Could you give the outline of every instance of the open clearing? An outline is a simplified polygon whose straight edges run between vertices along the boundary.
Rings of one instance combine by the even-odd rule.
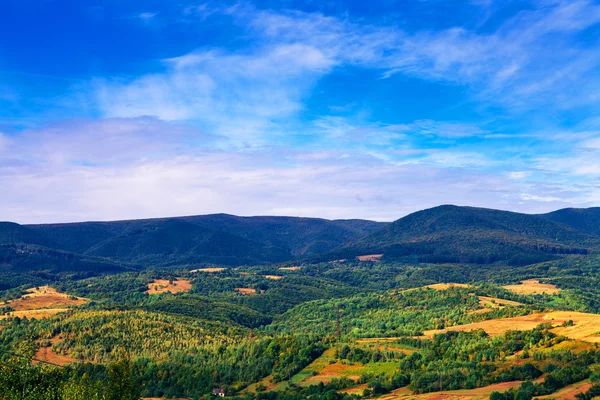
[[[237,288],[233,289],[235,290],[242,294],[243,295],[252,295],[256,294],[256,289],[252,288]]]
[[[370,255],[364,255],[356,257],[359,261],[367,261],[380,262],[380,260],[383,256],[383,254],[372,254]]]
[[[560,290],[556,285],[550,284],[541,283],[535,279],[528,280],[524,280],[521,284],[515,285],[509,285],[503,286],[503,288],[517,294],[529,295],[534,294],[557,294]]]
[[[446,290],[452,288],[467,288],[471,286],[467,284],[453,283],[439,283],[437,284],[427,285],[426,287],[431,289],[438,290]]]
[[[479,304],[485,308],[477,310],[470,312],[473,314],[479,314],[489,312],[494,310],[503,308],[506,306],[520,306],[523,304],[515,301],[508,300],[492,297],[482,296],[478,296],[479,300]]]
[[[292,266],[290,267],[280,267],[279,270],[292,271],[297,271],[303,268],[300,266]]]
[[[22,311],[16,311],[8,313],[9,314],[0,315],[0,320],[12,317],[17,317],[22,318],[26,317],[29,319],[34,318],[39,319],[48,318],[62,312],[66,312],[71,309],[65,308],[54,308],[52,309],[26,310]]]
[[[54,288],[47,286],[28,289],[22,297],[14,300],[8,301],[7,305],[11,307],[14,311],[0,316],[0,320],[12,317],[41,319],[50,317],[59,313],[69,311],[68,307],[81,305],[86,303],[87,299],[73,296],[59,292]]]
[[[188,292],[192,286],[191,281],[183,279],[179,279],[171,281],[163,279],[155,279],[152,283],[148,284],[148,289],[145,293],[152,294],[157,294],[169,292],[172,293]]]
[[[264,275],[264,278],[274,280],[279,280],[283,279],[283,276],[277,275]]]
[[[542,323],[550,323],[555,326],[552,332],[571,338],[593,343],[600,342],[600,315],[586,313],[566,311],[553,311],[555,312],[540,313],[517,317],[496,319],[469,324],[455,326],[439,330],[430,330],[424,332],[424,337],[428,338],[432,338],[434,334],[450,331],[468,331],[482,329],[487,332],[490,336],[497,336],[502,334],[509,330],[530,330]],[[561,324],[570,320],[573,321],[573,326],[562,327]]]
[[[545,396],[541,396],[537,398],[542,399],[550,399],[565,400],[567,399],[574,400],[576,394],[585,392],[590,389],[592,385],[588,379],[567,386],[552,394]]]
[[[214,267],[216,268],[203,268],[191,270],[190,273],[194,273],[201,272],[209,273],[220,272],[226,270],[226,268],[218,268]]]
[[[16,311],[38,310],[40,309],[49,308],[53,309],[81,305],[87,302],[87,299],[71,296],[67,294],[59,292],[55,289],[48,286],[40,286],[42,287],[28,289],[25,294],[21,298],[7,302],[9,306]]]
[[[42,347],[36,352],[35,358],[42,361],[60,365],[66,365],[72,363],[79,361],[74,358],[67,355],[58,354],[52,351],[51,347]]]
[[[381,396],[377,399],[386,400],[411,399],[426,400],[464,400],[489,399],[490,394],[495,391],[499,392],[503,392],[521,385],[522,381],[512,381],[495,384],[480,388],[467,390],[457,390],[438,392],[433,392],[422,394],[414,394],[407,388],[401,388],[392,392],[391,394]]]

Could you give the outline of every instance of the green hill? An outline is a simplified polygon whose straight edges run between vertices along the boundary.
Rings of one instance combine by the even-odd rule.
[[[330,258],[346,258],[366,254],[383,253],[386,258],[402,258],[425,262],[450,262],[479,263],[508,262],[514,264],[524,264],[551,259],[558,254],[587,253],[600,247],[600,238],[574,229],[539,216],[487,209],[446,205],[414,213],[398,220],[379,230],[355,241],[332,253]]]
[[[23,230],[36,234],[45,240],[54,243],[54,247],[67,251],[109,258],[118,261],[162,265],[209,262],[230,265],[253,263],[270,263],[292,260],[298,257],[309,256],[328,252],[354,239],[372,232],[386,224],[363,220],[329,220],[314,218],[280,217],[241,217],[224,214],[155,219],[106,222],[91,222],[60,224],[49,224],[22,226]],[[31,243],[25,238],[23,243]],[[40,238],[35,244],[43,242]]]
[[[569,226],[579,231],[594,235],[600,236],[600,207],[581,209],[573,208],[568,208],[559,210],[546,214],[540,216],[552,221]]]
[[[85,254],[140,264],[153,265],[189,264],[207,262],[223,264],[250,264],[268,261],[275,262],[288,260],[291,256],[282,249],[256,241],[252,241],[226,232],[211,229],[180,220],[170,219],[162,221],[149,223],[129,230],[113,238],[107,240],[87,250]]]

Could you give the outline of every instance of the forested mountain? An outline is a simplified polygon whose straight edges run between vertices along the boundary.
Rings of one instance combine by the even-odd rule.
[[[381,253],[390,258],[411,258],[416,261],[437,262],[489,263],[503,261],[513,264],[529,264],[536,261],[548,260],[559,254],[586,253],[600,248],[600,237],[554,222],[545,217],[490,209],[446,205],[414,213],[398,220],[379,230],[356,240],[331,254],[331,258],[346,258],[366,254]]]
[[[572,208],[568,208],[541,215],[543,217],[548,219],[571,227],[577,230],[593,235],[600,235],[600,207],[593,208],[582,209]]]
[[[242,217],[224,214],[207,215],[157,219],[105,222],[90,222],[63,224],[48,224],[23,226],[12,224],[0,229],[7,232],[3,235],[0,231],[0,242],[19,243],[49,244],[53,247],[72,252],[112,259],[118,261],[142,264],[162,265],[204,263],[217,263],[231,265],[279,262],[330,251],[356,238],[372,232],[387,224],[378,222],[362,220],[329,220],[314,218],[282,217]],[[11,234],[18,227],[29,234]]]
[[[563,254],[583,254],[600,249],[600,209],[566,209],[543,215],[533,215],[488,209],[445,205],[411,214],[392,223],[385,223],[362,220],[330,220],[311,218],[260,216],[262,217],[242,217],[225,214],[220,214],[141,220],[34,225],[20,225],[12,223],[0,223],[0,244],[27,244],[82,255],[92,259],[107,259],[117,263],[144,266],[164,266],[191,265],[207,263],[231,265],[267,264],[297,260],[305,261],[345,259],[367,254],[384,254],[385,258],[419,262],[506,263],[520,265],[552,259]]]

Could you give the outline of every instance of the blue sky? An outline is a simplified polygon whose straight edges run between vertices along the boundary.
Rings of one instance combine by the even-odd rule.
[[[7,0],[0,4],[0,218],[24,223],[137,218],[226,212],[242,215],[286,215],[392,220],[417,210],[441,204],[473,205],[534,213],[562,208],[600,206],[600,3],[592,1],[428,0],[209,2],[127,1]]]

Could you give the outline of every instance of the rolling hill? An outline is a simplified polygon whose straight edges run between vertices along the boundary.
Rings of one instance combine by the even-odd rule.
[[[525,264],[551,259],[560,254],[585,253],[598,249],[600,245],[600,237],[576,229],[541,216],[480,208],[445,205],[414,213],[400,219],[377,231],[356,240],[331,254],[330,258],[346,258],[366,254],[383,253],[387,259],[411,259],[415,261],[428,262],[491,263],[503,261],[512,264]]]
[[[570,208],[562,209],[546,214],[539,215],[542,217],[550,220],[559,223],[569,226],[574,229],[593,235],[600,236],[600,207],[593,208],[582,209]]]
[[[0,244],[26,244],[82,256],[89,260],[106,260],[127,265],[150,266],[170,266],[209,263],[228,265],[267,264],[296,260],[325,261],[368,254],[384,254],[385,258],[415,262],[491,263],[499,262],[521,265],[552,259],[562,254],[583,254],[600,249],[600,208],[559,210],[549,214],[533,215],[480,208],[445,205],[411,214],[392,223],[385,223],[362,220],[328,220],[316,218],[282,217],[267,216],[247,217],[219,214],[140,220],[33,225],[20,225],[12,223],[0,223]]]
[[[230,265],[271,263],[285,261],[329,252],[353,239],[366,235],[386,225],[386,223],[363,220],[331,220],[312,218],[262,216],[258,217],[242,217],[225,214],[213,214],[172,218],[103,222],[90,222],[59,224],[22,225],[7,223],[5,227],[0,226],[0,243],[23,243],[40,245],[89,256],[108,258],[114,261],[144,265],[164,265],[210,263]],[[20,228],[19,234],[12,233]]]

